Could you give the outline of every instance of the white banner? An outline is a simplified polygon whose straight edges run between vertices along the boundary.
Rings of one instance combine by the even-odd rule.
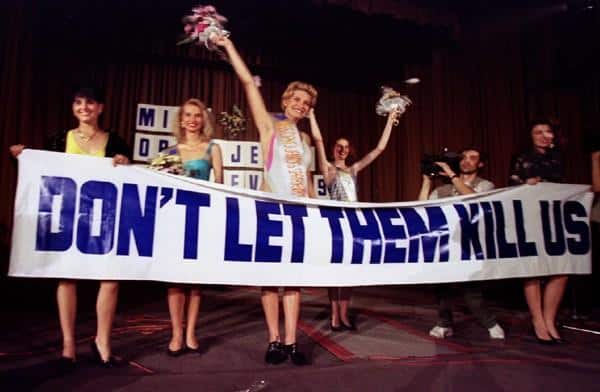
[[[277,197],[271,194],[237,188],[155,172],[142,167],[112,166],[112,160],[44,151],[26,150],[19,156],[19,174],[9,275],[23,277],[51,277],[95,279],[150,280],[175,282],[277,286],[345,286],[447,282],[591,272],[589,214],[592,197],[586,185],[563,185],[546,183],[497,190],[485,193],[426,202],[371,204]]]

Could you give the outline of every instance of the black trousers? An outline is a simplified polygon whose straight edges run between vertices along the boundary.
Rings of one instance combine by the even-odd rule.
[[[483,296],[480,282],[463,282],[465,283],[447,284],[443,284],[436,286],[435,292],[439,302],[438,325],[442,327],[451,327],[453,324],[452,308],[453,302],[453,294],[461,293],[467,306],[473,314],[485,328],[489,329],[496,324],[496,320],[495,316],[487,307]]]

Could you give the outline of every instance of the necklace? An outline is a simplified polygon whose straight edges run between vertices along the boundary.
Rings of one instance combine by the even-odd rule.
[[[97,132],[98,131],[94,131],[91,135],[85,135],[81,129],[79,128],[78,127],[75,131],[75,133],[82,141],[87,142],[91,141],[95,136]]]
[[[189,142],[188,142],[183,143],[189,148],[192,149],[196,149],[203,145],[205,142],[206,141],[201,141],[193,144]]]

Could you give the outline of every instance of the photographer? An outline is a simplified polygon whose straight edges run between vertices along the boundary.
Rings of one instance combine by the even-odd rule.
[[[428,200],[469,194],[487,191],[494,188],[494,183],[478,177],[478,172],[484,165],[483,155],[478,149],[469,147],[464,149],[460,153],[459,173],[455,172],[448,163],[440,161],[434,162],[440,170],[434,175],[449,179],[450,183],[436,187],[431,193],[432,181],[432,176],[423,174],[423,180],[418,200]],[[481,324],[488,330],[491,339],[504,339],[505,335],[503,329],[496,321],[495,317],[488,309],[484,301],[481,288],[479,282],[466,282],[462,283],[437,285],[436,293],[439,303],[439,321],[429,332],[431,336],[442,339],[453,335],[452,303],[451,299],[452,289],[454,287],[462,291],[465,302],[474,316],[478,318]]]

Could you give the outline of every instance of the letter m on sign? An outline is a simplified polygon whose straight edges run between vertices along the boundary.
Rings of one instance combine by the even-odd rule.
[[[150,131],[154,130],[156,121],[155,122],[156,116],[156,108],[152,105],[142,104],[138,104],[137,110],[137,114],[136,129],[139,130],[143,130]]]

